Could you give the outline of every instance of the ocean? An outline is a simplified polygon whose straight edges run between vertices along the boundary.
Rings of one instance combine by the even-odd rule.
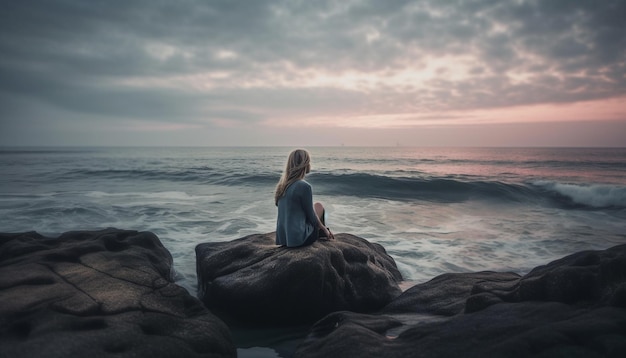
[[[446,272],[509,271],[523,274],[537,266],[581,250],[604,249],[626,242],[626,148],[391,148],[313,147],[308,149],[312,157],[312,172],[305,178],[313,185],[314,199],[327,207],[327,223],[334,233],[347,232],[381,244],[394,259],[405,279],[402,287],[407,288]],[[232,240],[251,234],[275,231],[276,209],[273,200],[273,191],[292,148],[280,147],[116,148],[6,148],[0,149],[0,232],[36,231],[50,237],[71,230],[95,230],[109,227],[155,232],[173,256],[176,282],[195,295],[197,288],[195,269],[195,246],[200,243]],[[262,330],[231,327],[241,357],[289,357],[308,329]]]
[[[580,250],[603,249],[626,242],[626,148],[505,148],[313,147],[308,149],[312,157],[312,172],[305,178],[313,185],[314,199],[327,207],[328,224],[334,233],[347,232],[381,244],[395,260],[406,281],[405,287],[426,281],[445,272],[510,271],[524,274],[534,267]],[[292,147],[230,148],[202,147],[72,148],[0,148],[0,232],[36,231],[51,236],[74,230],[95,230],[110,227],[155,232],[173,256],[177,282],[195,295],[197,287],[195,269],[195,246],[200,243],[232,240],[251,234],[275,231],[276,214],[272,194]]]

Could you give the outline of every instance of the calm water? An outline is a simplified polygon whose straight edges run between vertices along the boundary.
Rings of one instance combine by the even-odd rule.
[[[382,244],[395,259],[406,280],[420,283],[442,273],[487,270],[526,272],[536,266],[574,252],[586,249],[604,249],[626,241],[626,149],[414,148],[337,148],[309,148],[313,161],[313,171],[306,179],[313,185],[315,200],[323,202],[328,209],[329,223],[334,232],[348,232]],[[273,201],[273,192],[291,148],[2,148],[0,154],[0,232],[37,231],[51,236],[70,230],[99,229],[109,227],[151,231],[157,234],[173,255],[179,283],[194,293],[196,289],[194,248],[198,243],[236,239],[249,234],[274,231],[276,211]]]

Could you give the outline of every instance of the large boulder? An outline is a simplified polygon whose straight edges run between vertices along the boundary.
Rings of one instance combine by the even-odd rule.
[[[486,272],[442,275],[408,290],[375,315],[368,315],[337,311],[317,322],[296,352],[295,357],[325,357],[331,355],[367,357],[443,357],[452,356],[475,357],[554,357],[621,357],[626,349],[626,245],[620,245],[607,250],[579,252],[535,269],[521,277],[513,273]]]
[[[34,232],[17,234],[0,234],[0,357],[235,357],[236,351],[228,328],[183,288],[171,281],[172,257],[153,233],[108,229],[103,231],[67,232],[56,238],[46,238]]]
[[[344,310],[359,312],[370,312],[381,308],[401,293],[398,283],[402,278],[395,263],[382,246],[348,234],[337,234],[335,241],[318,241],[308,247],[288,248],[275,245],[275,233],[252,235],[229,242],[203,243],[196,247],[199,298],[210,308],[240,321],[276,324],[290,324],[312,322],[333,311]]]

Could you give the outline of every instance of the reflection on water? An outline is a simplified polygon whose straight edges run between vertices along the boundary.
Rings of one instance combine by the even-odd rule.
[[[297,347],[309,332],[310,325],[302,326],[280,327],[247,327],[231,323],[230,322],[229,327],[232,333],[234,341],[237,347],[238,357],[292,357]]]

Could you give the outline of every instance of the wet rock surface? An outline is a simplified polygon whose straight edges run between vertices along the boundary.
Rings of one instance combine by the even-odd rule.
[[[34,232],[15,234],[0,234],[0,357],[157,357],[235,357],[236,353],[229,330],[223,322],[213,315],[194,297],[171,280],[172,257],[153,233],[110,229],[98,231],[67,232],[56,238],[46,238]]]

